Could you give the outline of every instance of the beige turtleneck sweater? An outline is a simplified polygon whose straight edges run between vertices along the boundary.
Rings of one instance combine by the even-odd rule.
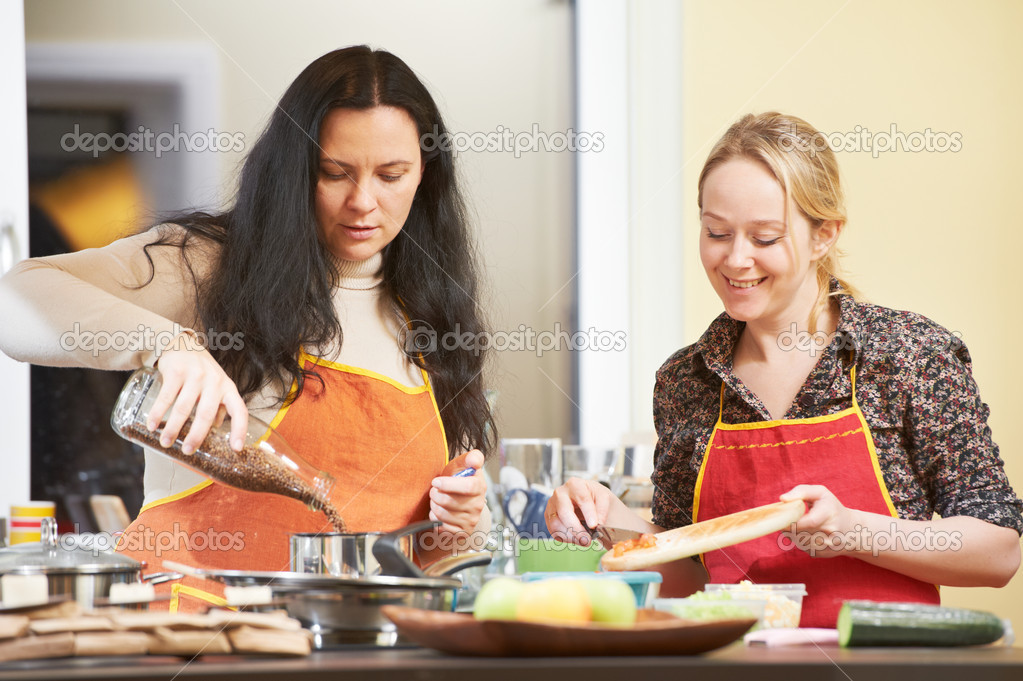
[[[150,248],[155,270],[153,281],[137,289],[149,277],[150,267],[142,248],[157,239],[157,230],[180,230],[175,226],[163,226],[101,248],[21,262],[0,281],[0,350],[18,360],[52,366],[82,366],[115,370],[129,370],[156,363],[157,355],[156,339],[169,339],[183,327],[199,331],[193,282],[177,247]],[[380,275],[382,254],[361,262],[334,260],[341,276],[333,301],[345,336],[340,347],[306,348],[308,352],[332,361],[373,371],[410,386],[423,386],[422,372],[407,360],[398,345],[401,315],[383,294]],[[204,477],[164,456],[147,450],[144,482],[145,504],[182,491],[204,481]],[[273,418],[282,388],[270,386],[248,400],[250,412],[268,422]],[[216,246],[203,242],[190,249],[191,264],[200,278],[213,263]],[[103,333],[118,349],[99,347],[85,332]]]

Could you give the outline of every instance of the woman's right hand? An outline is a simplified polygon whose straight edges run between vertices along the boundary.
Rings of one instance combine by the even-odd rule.
[[[579,478],[570,478],[566,483],[556,489],[548,502],[545,512],[546,523],[553,538],[586,546],[591,542],[590,530],[600,524],[606,524],[612,510],[619,506],[627,512],[627,507],[606,487],[595,481],[584,480]]]
[[[192,336],[182,332],[159,356],[158,366],[162,379],[162,387],[150,412],[147,426],[152,432],[166,419],[160,441],[161,446],[168,447],[175,441],[185,422],[195,412],[190,429],[182,444],[182,453],[191,454],[205,438],[213,425],[222,421],[225,414],[231,417],[231,447],[237,451],[243,448],[248,422],[248,413],[246,405],[233,382],[206,349],[202,348]]]

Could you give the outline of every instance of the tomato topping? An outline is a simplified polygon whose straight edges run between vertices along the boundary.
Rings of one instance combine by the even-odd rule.
[[[645,533],[636,538],[617,542],[613,547],[613,557],[621,557],[625,553],[636,549],[656,547],[656,537],[652,534]]]

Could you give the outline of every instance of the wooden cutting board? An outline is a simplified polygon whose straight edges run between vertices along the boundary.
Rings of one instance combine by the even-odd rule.
[[[655,534],[655,546],[629,550],[617,558],[612,549],[601,558],[601,567],[611,571],[639,570],[755,539],[786,528],[799,519],[805,511],[805,503],[799,500],[766,505]]]
[[[65,657],[72,654],[74,647],[74,634],[67,632],[35,636],[25,636],[0,643],[0,662],[29,659],[60,657]]]
[[[289,631],[263,628],[256,626],[245,625],[231,629],[228,635],[234,653],[259,653],[279,655],[302,656],[309,655],[311,651],[311,638],[308,632],[302,631]]]
[[[148,651],[150,643],[150,636],[143,632],[114,631],[110,632],[79,632],[75,635],[73,655],[81,657],[96,656],[112,656],[145,655]]]

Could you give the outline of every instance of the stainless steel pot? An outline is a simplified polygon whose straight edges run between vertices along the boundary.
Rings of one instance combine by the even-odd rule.
[[[55,520],[44,517],[41,530],[42,534],[40,543],[20,544],[0,550],[0,575],[46,575],[49,597],[69,595],[86,608],[91,608],[96,600],[108,598],[112,585],[137,583],[144,580],[154,584],[181,577],[174,573],[157,573],[142,577],[142,563],[127,556],[93,547],[70,536],[58,543]]]
[[[230,570],[205,570],[165,561],[165,567],[203,578],[218,580],[228,586],[270,586],[275,604],[281,605],[314,634],[314,643],[317,648],[329,648],[355,644],[392,646],[400,642],[396,627],[380,610],[381,606],[391,604],[430,610],[453,611],[457,604],[460,580],[447,576],[467,567],[490,563],[490,552],[472,552],[444,559],[422,571],[400,550],[401,538],[440,524],[425,521],[376,538],[372,551],[382,570],[391,574],[357,577],[295,572],[261,572]]]
[[[297,619],[314,634],[314,645],[320,649],[353,644],[394,645],[399,641],[396,626],[380,612],[381,605],[396,604],[425,609],[451,611],[455,607],[460,581],[452,577],[410,578],[382,576],[356,578],[306,573],[229,570],[205,570],[165,560],[165,566],[201,578],[217,580],[228,586],[268,586],[272,590],[274,605],[283,605],[289,614]]]

